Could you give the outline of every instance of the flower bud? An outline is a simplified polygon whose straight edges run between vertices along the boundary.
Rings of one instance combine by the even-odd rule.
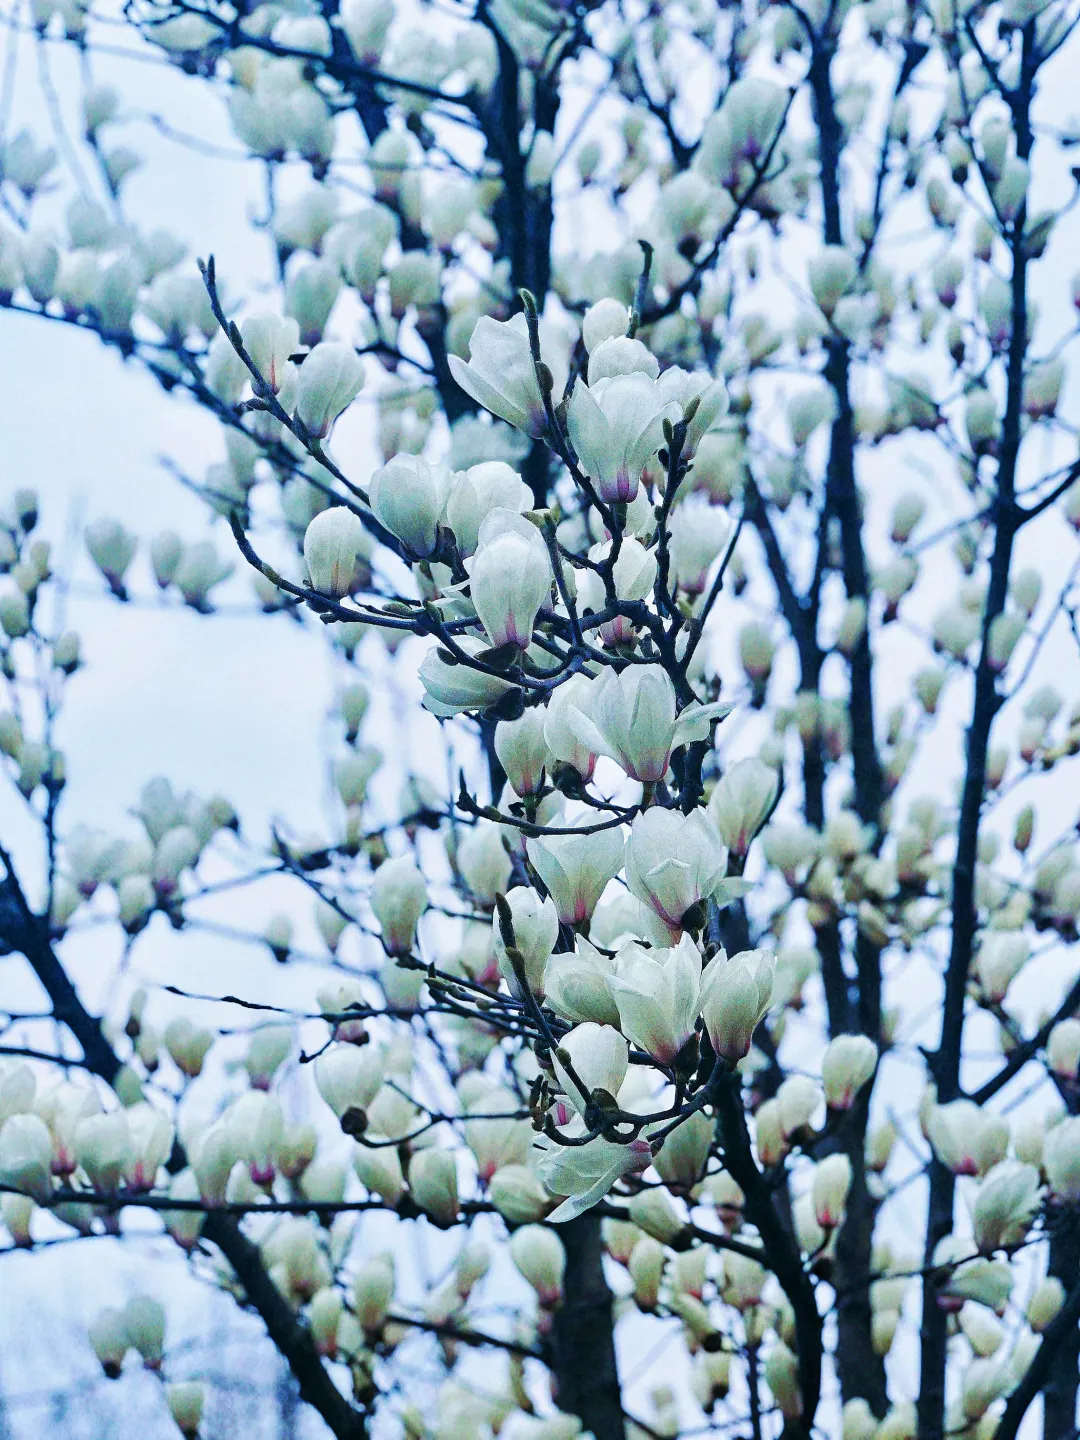
[[[1012,931],[994,931],[983,935],[975,960],[975,970],[983,995],[990,1001],[1002,1001],[1010,985],[1029,959],[1031,948],[1030,939],[1021,933]]]
[[[756,758],[749,758],[733,764],[718,783],[709,802],[708,811],[730,853],[734,856],[745,857],[752,840],[765,822],[775,803],[779,782],[776,770]]]
[[[532,1224],[523,1226],[513,1233],[510,1243],[510,1253],[514,1264],[520,1273],[536,1291],[542,1305],[554,1309],[562,1303],[562,1290],[566,1259],[564,1247],[556,1232],[552,1228]]]
[[[784,1342],[779,1342],[770,1350],[763,1367],[763,1376],[783,1416],[788,1420],[797,1420],[802,1414],[802,1398],[799,1383],[798,1359]]]
[[[823,1230],[830,1231],[839,1226],[843,1219],[852,1177],[851,1162],[846,1154],[835,1153],[826,1157],[815,1167],[812,1185],[812,1194],[815,1217]]]
[[[1039,1173],[1034,1167],[1011,1159],[1004,1159],[991,1168],[981,1181],[973,1209],[973,1219],[976,1244],[981,1252],[988,1254],[998,1249],[1010,1250],[1022,1244],[1039,1201]]]
[[[415,942],[417,925],[428,904],[426,880],[409,856],[403,856],[383,862],[376,872],[370,893],[371,908],[381,927],[384,950],[391,956],[410,955]]]
[[[500,721],[496,727],[494,742],[496,754],[506,773],[509,782],[518,797],[535,794],[540,788],[550,756],[544,736],[544,711],[532,707],[516,721]]]
[[[85,541],[92,560],[113,589],[119,594],[123,588],[123,578],[133,559],[137,546],[137,538],[125,529],[119,522],[103,519],[88,526],[85,532]]]
[[[1042,1334],[1058,1314],[1065,1300],[1065,1289],[1060,1279],[1049,1276],[1041,1280],[1032,1293],[1026,1309],[1026,1318],[1032,1330],[1037,1334]]]
[[[370,1148],[360,1142],[354,1155],[353,1166],[359,1180],[370,1193],[379,1196],[391,1207],[396,1206],[406,1190],[406,1185],[400,1159],[396,1149],[385,1145]],[[364,1138],[373,1141],[379,1138],[369,1132]]]
[[[558,938],[559,920],[556,908],[550,897],[541,900],[537,892],[527,887],[515,887],[506,894],[505,899],[513,929],[514,947],[521,957],[529,987],[537,999],[545,998],[544,971]],[[513,994],[519,995],[521,986],[515,969],[508,955],[502,932],[502,921],[498,913],[493,920],[493,938],[495,955],[501,972]]]
[[[629,326],[629,313],[623,302],[610,298],[605,298],[591,305],[586,311],[582,321],[582,341],[586,349],[590,354],[607,339],[620,337],[625,335]]]
[[[685,1222],[679,1215],[663,1190],[654,1188],[640,1191],[631,1197],[628,1207],[630,1220],[649,1236],[664,1245],[672,1245],[679,1239],[686,1227]]]
[[[343,505],[336,505],[317,514],[307,527],[304,538],[304,556],[312,590],[339,600],[347,595],[352,586],[358,558],[365,546],[366,533],[359,517]]]
[[[295,414],[310,436],[321,439],[327,435],[334,421],[356,397],[364,383],[364,364],[351,346],[334,343],[319,343],[312,349],[299,369],[295,394]]]
[[[309,1328],[312,1340],[319,1355],[331,1359],[336,1358],[337,1350],[338,1327],[342,1316],[344,1304],[342,1296],[336,1288],[329,1286],[319,1289],[312,1299],[309,1311]]]
[[[163,1357],[166,1318],[164,1309],[158,1301],[148,1296],[137,1296],[130,1299],[124,1307],[123,1320],[130,1345],[140,1354],[147,1369],[159,1371]]]
[[[271,314],[260,314],[246,318],[240,328],[242,342],[256,369],[273,394],[277,394],[284,382],[290,357],[298,348],[300,340],[299,325],[295,319]]]
[[[415,1153],[410,1160],[408,1177],[410,1190],[416,1202],[434,1223],[442,1228],[448,1228],[456,1222],[458,1211],[457,1176],[455,1158],[451,1151],[430,1147]]]
[[[445,501],[446,482],[442,474],[434,470],[419,456],[399,453],[373,474],[369,486],[371,508],[380,522],[403,543],[411,554],[423,558],[431,555],[437,547],[439,525]]]
[[[769,1008],[775,974],[775,956],[767,950],[743,951],[729,959],[722,950],[706,965],[701,977],[701,1010],[714,1052],[733,1066],[749,1053],[754,1031]]]
[[[828,245],[808,262],[808,270],[810,289],[815,301],[826,316],[832,315],[841,297],[855,281],[858,271],[855,258],[847,248],[837,245]]]
[[[828,1044],[822,1060],[822,1080],[827,1104],[831,1109],[849,1110],[856,1096],[875,1072],[878,1055],[877,1047],[869,1037],[858,1035],[839,1035]]]
[[[1046,1048],[1047,1061],[1054,1074],[1065,1080],[1075,1081],[1080,1073],[1080,1019],[1070,1017],[1057,1023],[1050,1032]]]
[[[1052,1192],[1056,1198],[1069,1204],[1075,1204],[1080,1198],[1080,1116],[1064,1118],[1047,1131],[1044,1144],[1044,1169]],[[4,1133],[0,1132],[0,1141]]]
[[[659,1298],[659,1290],[665,1262],[665,1257],[662,1243],[650,1236],[644,1234],[634,1247],[627,1266],[633,1285],[634,1300],[642,1311],[649,1312],[655,1309]]]
[[[198,1435],[203,1416],[205,1400],[205,1387],[199,1382],[182,1382],[169,1384],[165,1389],[170,1413],[185,1440],[197,1440]]]
[[[361,1047],[338,1043],[322,1053],[314,1063],[315,1081],[320,1094],[337,1116],[345,1133],[357,1133],[364,1128],[364,1113],[380,1089],[385,1079],[385,1053],[381,1048],[373,1046]]]
[[[499,1167],[489,1183],[488,1193],[493,1205],[507,1223],[513,1225],[536,1221],[544,1217],[553,1206],[552,1199],[532,1170],[527,1166],[519,1163]]]
[[[179,1016],[169,1022],[164,1033],[164,1043],[171,1058],[185,1076],[193,1078],[200,1074],[207,1053],[213,1044],[214,1036],[211,1031],[194,1025],[187,1017]]]
[[[687,1194],[701,1179],[714,1138],[714,1123],[700,1111],[689,1116],[668,1135],[652,1163],[667,1186],[677,1193]]]
[[[11,1115],[0,1129],[0,1183],[32,1197],[42,1204],[48,1204],[52,1194],[51,1169],[53,1154],[52,1138],[44,1121],[34,1113]]]
[[[382,1328],[394,1294],[395,1276],[393,1261],[388,1255],[378,1255],[368,1260],[359,1267],[353,1282],[352,1293],[354,1315],[368,1338],[377,1335]]]
[[[108,1379],[117,1379],[120,1375],[124,1359],[130,1344],[124,1312],[118,1309],[108,1307],[98,1312],[88,1326],[88,1337],[92,1348]]]

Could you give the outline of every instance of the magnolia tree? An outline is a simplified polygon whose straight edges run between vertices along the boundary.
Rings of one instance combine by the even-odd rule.
[[[830,1434],[850,1440],[1076,1434],[1080,1304],[1080,988],[1074,956],[1080,900],[1072,762],[1080,746],[1074,594],[1080,465],[1062,388],[1076,325],[1068,250],[1076,192],[1059,98],[1080,57],[1074,0],[639,5],[500,0],[424,9],[378,0],[103,5],[34,0],[8,23],[82,57],[81,137],[8,131],[0,173],[0,305],[88,331],[220,424],[224,459],[193,485],[215,518],[212,542],[94,518],[85,546],[115,601],[169,593],[212,620],[231,571],[278,634],[290,620],[333,654],[339,690],[330,756],[337,815],[328,834],[258,833],[223,799],[124,774],[137,827],[111,834],[68,819],[55,725],[62,704],[78,709],[79,635],[55,626],[48,507],[15,475],[0,539],[4,774],[38,826],[40,853],[1,851],[0,940],[48,996],[48,1021],[11,1010],[0,1087],[0,1212],[14,1247],[162,1226],[198,1272],[257,1316],[328,1433],[456,1440]],[[122,26],[127,49],[182,73],[195,115],[225,104],[236,140],[266,175],[274,288],[247,300],[248,276],[214,267],[214,229],[177,239],[128,208],[125,96],[94,72]],[[108,1014],[91,1014],[71,968],[89,932],[122,931],[125,960],[144,954],[270,876],[258,994],[186,996],[181,968],[152,990],[117,980]],[[206,1392],[171,1368],[166,1283],[94,1318],[89,1337],[107,1375],[149,1366],[183,1435],[199,1435]],[[634,1391],[635,1334],[656,1332],[670,1383]],[[431,1346],[443,1378],[410,1388],[407,1356]],[[320,946],[298,945],[292,921],[313,905]],[[408,1263],[417,1246],[440,1258],[432,1273]]]

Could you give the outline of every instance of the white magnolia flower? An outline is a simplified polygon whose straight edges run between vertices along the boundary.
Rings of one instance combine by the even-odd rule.
[[[562,923],[577,925],[589,919],[604,889],[622,865],[625,844],[621,827],[612,827],[589,834],[547,836],[528,840],[526,849],[529,860],[551,895]]]
[[[363,362],[351,346],[337,343],[320,343],[313,348],[299,368],[295,390],[295,414],[310,435],[320,439],[327,435],[335,419],[346,409],[362,388],[365,376]]]
[[[709,813],[730,853],[736,856],[745,856],[752,840],[765,822],[774,805],[779,787],[777,771],[754,756],[732,764],[717,784],[708,806]]]
[[[704,433],[712,428],[714,422],[727,411],[728,397],[723,382],[714,380],[706,371],[688,372],[677,366],[671,366],[659,376],[658,389],[663,401],[677,403],[680,409],[680,418],[684,417],[696,398],[697,404],[686,428],[686,433],[681,454],[684,459],[692,459]]]
[[[512,683],[497,675],[478,670],[457,659],[439,645],[431,646],[418,671],[425,691],[423,706],[442,719],[470,710],[484,710],[494,705],[513,688]],[[464,638],[458,642],[463,652],[472,656],[486,647],[480,640]]]
[[[438,542],[438,527],[445,503],[447,478],[440,470],[431,468],[420,456],[399,453],[372,475],[369,487],[371,507],[379,521],[416,556],[426,557],[432,554]]]
[[[767,950],[742,951],[729,959],[722,949],[706,966],[701,977],[701,1011],[714,1051],[730,1064],[735,1064],[749,1053],[754,1031],[768,1010],[771,999],[776,965],[775,956]]]
[[[656,554],[631,536],[624,536],[612,570],[616,597],[622,601],[645,601],[651,596],[656,579],[658,564]],[[576,573],[578,612],[582,614],[603,612],[607,605],[607,595],[603,577],[594,570],[584,569]],[[618,614],[599,627],[600,640],[607,646],[634,640],[635,632],[631,619]],[[597,564],[603,563],[611,552],[611,541],[590,548],[589,559]]]
[[[568,711],[567,721],[583,745],[593,752],[612,757],[631,778],[653,784],[665,775],[672,751],[679,746],[707,737],[712,720],[729,712],[730,706],[723,702],[710,705],[693,704],[678,713],[674,687],[664,668],[658,664],[630,665],[620,673],[606,669],[585,694],[585,706]]]
[[[537,528],[516,512],[499,509],[492,511],[480,526],[478,547],[470,565],[470,593],[474,607],[494,647],[513,644],[524,650],[530,643],[537,613],[550,598],[552,574],[547,546]]]
[[[616,1026],[619,1022],[619,1012],[611,988],[611,981],[614,974],[614,960],[579,936],[575,953],[552,954],[545,967],[543,988],[548,1005],[559,1015],[574,1023],[588,1022]]]
[[[586,1022],[578,1025],[560,1040],[559,1046],[552,1054],[552,1065],[559,1083],[569,1103],[582,1116],[594,1092],[600,1090],[614,1098],[618,1095],[626,1076],[629,1062],[627,1042],[614,1026]],[[585,1096],[571,1077],[564,1057],[559,1053],[564,1051],[577,1078],[584,1087]]]
[[[691,937],[685,934],[677,946],[651,950],[631,940],[619,950],[610,987],[619,1011],[620,1027],[628,1038],[662,1064],[670,1065],[694,1032],[699,1011],[699,994],[702,976],[701,957]]]
[[[695,810],[689,817],[672,810],[654,807],[635,817],[626,856],[626,879],[631,893],[653,910],[668,928],[674,940],[680,937],[685,914],[700,901],[717,893],[722,884],[726,861],[720,837],[703,811]],[[727,904],[741,892],[742,881],[727,881],[721,897]]]
[[[358,557],[365,545],[366,535],[363,523],[357,515],[342,505],[335,505],[315,516],[307,527],[304,539],[304,555],[311,587],[321,594],[340,599],[347,595],[352,585]]]
[[[488,410],[534,438],[544,433],[547,425],[545,408],[537,380],[529,343],[525,314],[519,314],[504,322],[483,315],[477,322],[470,341],[470,360],[468,364],[452,354],[449,358],[450,369],[458,385]]]
[[[582,1146],[562,1146],[546,1137],[540,1137],[533,1147],[540,1153],[534,1164],[540,1179],[553,1194],[567,1197],[547,1218],[550,1223],[563,1223],[585,1212],[606,1195],[618,1179],[628,1174],[642,1172],[651,1162],[651,1147],[647,1140],[639,1139],[625,1145],[597,1137]]]
[[[445,509],[446,522],[453,532],[458,548],[464,556],[471,556],[477,548],[481,524],[493,510],[502,509],[523,513],[533,505],[532,493],[514,469],[504,461],[494,460],[477,464],[452,474]]]
[[[517,886],[507,892],[505,898],[511,914],[515,946],[524,961],[525,974],[533,994],[539,999],[545,998],[545,970],[558,938],[559,918],[555,905],[549,897],[542,899],[531,887]],[[497,914],[493,920],[493,939],[495,955],[501,972],[513,994],[520,995],[520,984],[506,951],[499,918]]]
[[[596,482],[601,499],[607,502],[632,501],[637,493],[642,473],[663,443],[663,420],[675,423],[682,417],[679,405],[666,403],[655,380],[639,372],[598,380],[592,387],[577,381],[567,409],[567,427],[572,444],[585,473]]]
[[[556,689],[547,702],[544,712],[544,738],[554,760],[570,766],[585,780],[591,779],[598,753],[578,736],[572,722],[576,712],[588,708],[587,697],[596,682],[590,677],[580,672],[573,675]]]

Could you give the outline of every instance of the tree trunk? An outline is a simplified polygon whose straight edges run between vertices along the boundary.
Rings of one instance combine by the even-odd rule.
[[[626,1440],[615,1349],[612,1299],[603,1270],[600,1218],[588,1211],[557,1230],[566,1251],[563,1306],[555,1314],[551,1340],[551,1367],[555,1384],[555,1399],[560,1408],[576,1415],[598,1440]]]
[[[1077,1395],[1080,1376],[1080,1328],[1074,1325],[1060,1348],[1044,1391],[1044,1411],[1043,1440],[1072,1440],[1077,1428]],[[1080,1270],[1080,1226],[1074,1213],[1064,1210],[1051,1238],[1048,1272],[1062,1282],[1067,1293],[1075,1287]]]

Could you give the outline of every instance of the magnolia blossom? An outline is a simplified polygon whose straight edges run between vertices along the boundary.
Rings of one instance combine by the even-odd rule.
[[[370,892],[371,907],[381,927],[383,944],[387,954],[392,956],[409,955],[415,942],[417,924],[428,903],[427,886],[423,875],[408,855],[384,861],[377,871]]]
[[[591,387],[577,381],[567,409],[567,429],[575,451],[586,474],[596,481],[601,499],[609,503],[634,500],[643,471],[663,443],[663,420],[675,423],[682,417],[679,405],[665,402],[656,381],[646,374],[637,372],[598,380]]]
[[[372,475],[368,491],[372,509],[380,522],[407,547],[410,553],[419,557],[431,556],[438,544],[438,527],[445,501],[446,479],[442,472],[431,467],[419,456],[399,453]]]
[[[591,1021],[614,1026],[619,1024],[619,1012],[611,987],[614,970],[614,959],[597,949],[586,940],[579,937],[575,952],[551,955],[545,968],[543,987],[548,1005],[560,1016],[574,1023]]]
[[[466,556],[472,555],[477,548],[481,524],[493,510],[502,509],[522,513],[532,507],[532,493],[508,463],[496,460],[480,463],[451,476],[445,511],[446,522],[452,531],[459,550]]]
[[[691,937],[685,934],[676,946],[649,950],[634,941],[624,945],[617,954],[614,974],[609,983],[618,1009],[620,1027],[626,1036],[662,1064],[670,1065],[694,1032],[699,1011],[699,993],[702,977],[701,957]]]
[[[583,697],[587,708],[574,707],[567,720],[581,742],[594,753],[611,756],[631,778],[650,784],[664,778],[673,748],[707,737],[712,720],[728,712],[727,703],[708,705],[694,703],[677,714],[675,688],[663,667],[657,664],[630,665],[620,673],[606,669]]]
[[[516,795],[521,796],[533,795],[540,790],[550,757],[544,734],[544,713],[536,708],[527,710],[516,720],[499,722],[495,731],[494,743],[496,754]]]
[[[1031,941],[1026,935],[1012,931],[994,931],[983,935],[975,958],[974,966],[982,992],[987,999],[993,1001],[1002,1001],[1012,981],[1028,961],[1031,950]]]
[[[659,376],[659,362],[645,344],[636,338],[621,336],[607,338],[590,351],[586,379],[591,388],[598,380],[635,373],[644,373],[654,380]]]
[[[544,713],[544,738],[553,758],[571,767],[585,780],[591,779],[595,767],[597,752],[578,736],[574,723],[576,712],[588,708],[587,698],[596,682],[588,676],[580,672],[573,675],[555,690],[548,701]]]
[[[828,1106],[833,1109],[845,1110],[850,1109],[855,1097],[874,1073],[877,1064],[878,1050],[873,1040],[865,1035],[837,1035],[826,1048],[821,1065],[822,1082]]]
[[[334,421],[356,397],[364,383],[364,363],[351,346],[334,343],[322,343],[315,346],[299,369],[295,390],[295,415],[310,435],[321,440],[327,435]]]
[[[624,536],[612,570],[616,598],[622,601],[645,601],[651,596],[657,573],[658,564],[655,552],[648,549],[632,536]],[[604,578],[594,570],[584,569],[577,573],[577,604],[580,614],[603,612],[608,604]],[[633,623],[627,616],[616,615],[599,627],[600,640],[606,645],[616,645],[632,641],[635,635]],[[589,558],[598,565],[607,559],[611,550],[611,541],[590,548]]]
[[[1073,1116],[1061,1120],[1047,1131],[1044,1147],[1044,1167],[1051,1191],[1055,1197],[1068,1204],[1076,1204],[1080,1199],[1080,1116]]]
[[[508,891],[505,898],[512,919],[515,947],[521,956],[528,985],[538,1000],[545,995],[545,969],[558,938],[559,920],[555,905],[550,897],[543,899],[530,887],[518,886]],[[508,956],[503,938],[500,917],[496,915],[493,921],[493,945],[500,971],[513,994],[520,995],[521,987],[516,971]]]
[[[613,1026],[587,1022],[578,1025],[560,1040],[559,1046],[551,1055],[553,1069],[567,1100],[576,1112],[583,1115],[594,1092],[601,1091],[613,1098],[617,1096],[625,1078],[628,1066],[628,1050],[626,1040]],[[569,1073],[567,1061],[584,1088],[584,1094]]]
[[[512,644],[524,649],[530,644],[537,612],[550,598],[552,575],[547,547],[537,528],[517,513],[506,510],[493,510],[480,526],[478,547],[471,562],[470,573],[472,602],[493,647]]]
[[[312,589],[336,599],[344,598],[352,586],[358,557],[364,547],[366,536],[363,523],[357,515],[342,505],[336,505],[315,516],[307,527],[304,539],[304,556]]]
[[[972,1101],[961,1099],[942,1105],[933,1105],[925,1123],[925,1131],[938,1159],[957,1175],[982,1175],[1003,1158],[1008,1148],[1009,1128],[1007,1120],[982,1109]]]
[[[775,973],[775,957],[771,952],[760,949],[740,952],[729,959],[723,949],[706,965],[701,977],[700,995],[702,1015],[714,1052],[732,1066],[749,1054],[754,1032],[769,1009]]]
[[[496,674],[477,669],[459,660],[439,645],[430,648],[418,672],[425,691],[423,706],[442,719],[470,710],[484,710],[494,705],[514,688],[511,682]],[[464,637],[458,644],[467,655],[474,655],[484,647],[480,641]]]
[[[537,1174],[550,1192],[567,1197],[547,1218],[550,1223],[563,1223],[585,1212],[605,1196],[620,1177],[645,1170],[652,1160],[651,1144],[642,1138],[623,1145],[598,1136],[582,1146],[567,1147],[541,1136],[533,1147],[539,1154],[534,1162]]]
[[[484,315],[477,322],[470,341],[470,360],[468,364],[455,355],[449,356],[449,367],[458,385],[488,410],[534,438],[541,436],[547,428],[546,413],[530,349],[527,324],[524,314],[517,314],[505,323]]]
[[[829,1232],[839,1226],[843,1218],[852,1178],[851,1161],[846,1154],[839,1152],[828,1156],[815,1167],[812,1184],[812,1194],[815,1217],[822,1230]]]
[[[542,880],[556,906],[560,921],[565,924],[580,925],[590,918],[603,891],[622,865],[625,843],[620,827],[611,827],[591,834],[552,835],[528,840],[526,848],[529,861]]]
[[[668,929],[673,940],[680,938],[686,913],[704,899],[715,894],[721,886],[725,867],[725,856],[719,836],[703,811],[697,810],[687,817],[677,811],[654,807],[635,817],[626,854],[626,880],[631,893],[654,911]],[[737,886],[741,882],[725,882]]]
[[[693,406],[693,412],[686,425],[686,432],[681,453],[682,458],[689,459],[695,454],[701,438],[728,409],[728,397],[723,382],[714,380],[706,371],[687,372],[678,366],[671,366],[659,376],[658,390],[663,400],[677,403],[684,418]]]
[[[976,1243],[981,1252],[990,1253],[998,1249],[1011,1249],[1022,1244],[1040,1199],[1039,1172],[1034,1166],[1006,1158],[992,1167],[983,1177],[972,1209]]]
[[[752,840],[764,824],[774,805],[779,787],[779,778],[776,770],[754,756],[737,762],[728,769],[715,788],[709,802],[709,814],[732,856],[745,857]]]
[[[50,1174],[53,1155],[52,1139],[44,1121],[36,1113],[15,1114],[7,1119],[0,1130],[0,1183],[31,1196],[43,1204],[48,1203],[52,1189]]]
[[[553,1307],[561,1303],[566,1254],[562,1243],[550,1229],[536,1224],[521,1226],[514,1232],[510,1242],[510,1254],[516,1268],[534,1289],[543,1305]]]
[[[699,595],[704,591],[710,569],[727,542],[731,526],[725,510],[696,495],[692,495],[677,505],[668,522],[670,565],[671,576],[677,587],[691,595]]]
[[[249,317],[241,323],[240,331],[243,344],[260,375],[272,392],[278,393],[290,368],[289,358],[298,348],[300,341],[299,325],[295,319],[267,313]]]

